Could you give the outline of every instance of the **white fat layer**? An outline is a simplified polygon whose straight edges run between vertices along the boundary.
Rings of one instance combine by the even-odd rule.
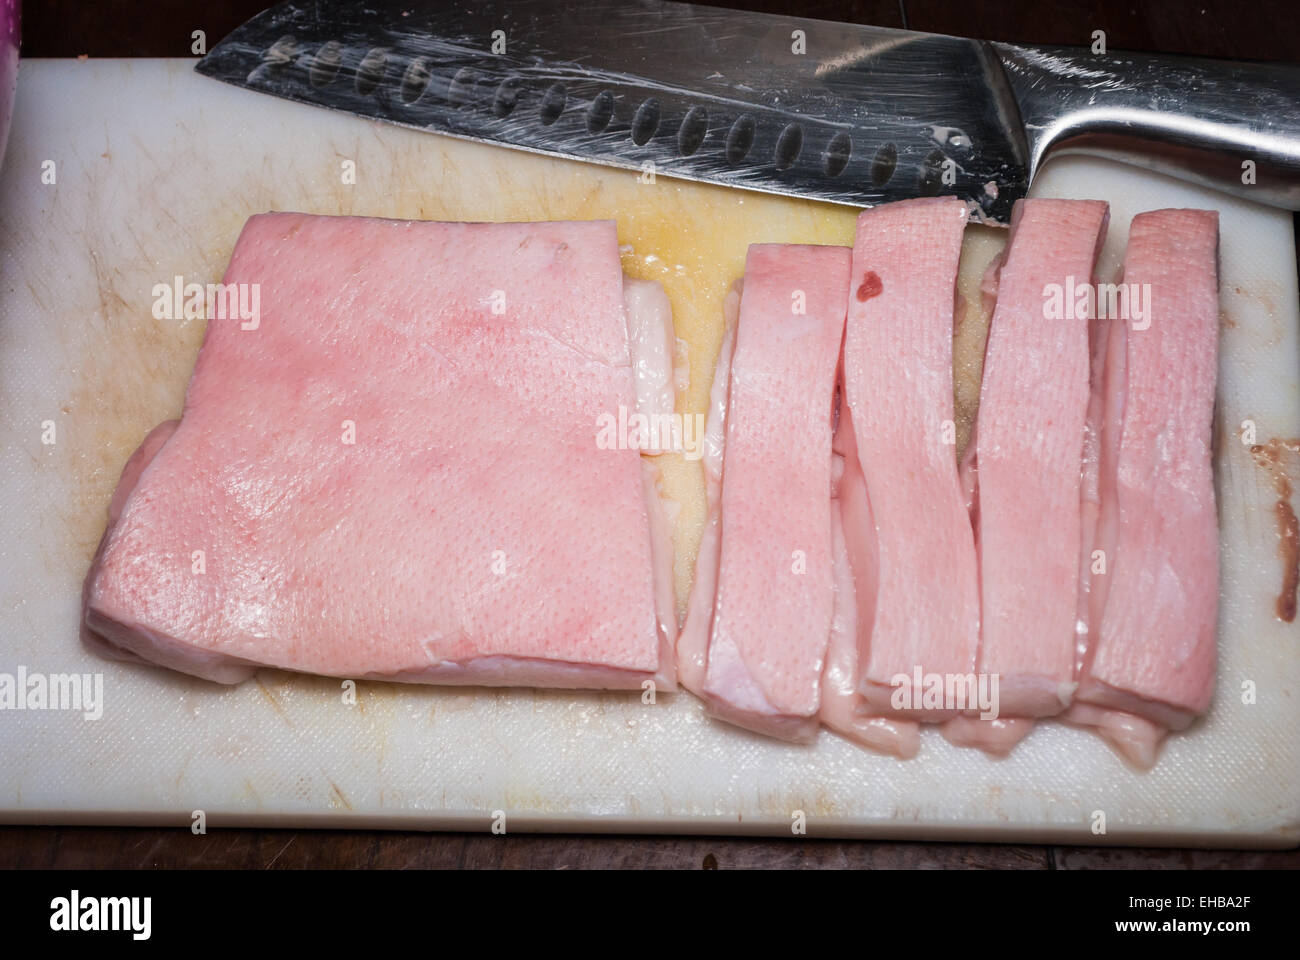
[[[655,281],[638,280],[625,275],[623,279],[623,295],[636,397],[636,412],[646,417],[651,424],[655,417],[671,417],[675,410],[678,347],[673,324],[671,305],[661,285]],[[654,454],[665,452],[663,447],[653,443],[653,435],[651,445],[642,452]]]
[[[703,699],[716,590],[721,537],[720,503],[726,411],[730,377],[730,366],[739,311],[741,280],[737,280],[723,303],[725,332],[717,359],[710,392],[710,405],[702,447],[708,517],[697,552],[693,583],[684,621],[677,643],[677,667],[681,684]]]
[[[719,484],[722,475],[725,438],[725,425],[730,383],[730,369],[739,314],[743,281],[737,280],[726,296],[723,303],[724,323],[724,335],[716,363],[714,377],[711,385],[709,409],[703,444],[703,458],[707,482],[712,485]],[[718,491],[711,485],[709,491],[711,510]]]

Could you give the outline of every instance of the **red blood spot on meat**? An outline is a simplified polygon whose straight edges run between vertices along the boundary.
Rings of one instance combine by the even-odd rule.
[[[858,301],[864,302],[879,295],[883,292],[883,283],[878,275],[873,271],[867,271],[860,286],[858,288],[856,294]]]

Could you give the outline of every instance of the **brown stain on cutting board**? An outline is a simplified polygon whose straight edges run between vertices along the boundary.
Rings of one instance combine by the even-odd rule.
[[[62,315],[53,317],[63,367],[72,386],[52,418],[57,422],[58,442],[42,450],[40,468],[70,479],[70,496],[59,504],[64,531],[63,548],[75,568],[84,571],[107,522],[106,508],[125,461],[152,427],[179,413],[187,379],[203,333],[202,321],[156,320],[152,314],[152,284],[169,281],[176,272],[204,283],[220,268],[229,251],[200,242],[202,236],[163,211],[154,219],[115,221],[99,201],[126,191],[148,196],[185,176],[176,153],[168,153],[163,164],[143,150],[144,162],[123,167],[114,163],[112,149],[82,162],[87,178],[87,204],[62,220],[81,240],[90,286],[68,290],[67,277],[36,271],[28,285],[37,305],[63,303]],[[47,560],[61,566],[68,561],[61,555]],[[142,202],[139,212],[144,215],[150,204]]]
[[[260,673],[254,677],[254,682],[260,692],[268,702],[274,711],[286,725],[292,728],[294,724],[279,699],[266,685]]]
[[[354,809],[347,797],[335,782],[331,779],[327,777],[331,795],[330,806],[335,807],[341,806],[350,812]]]
[[[1230,290],[1224,288],[1220,289],[1221,324],[1232,330],[1239,327],[1235,316],[1224,304],[1242,304],[1262,311],[1266,314],[1267,326],[1256,326],[1253,331],[1254,335],[1261,338],[1261,345],[1272,347],[1280,345],[1284,341],[1286,319],[1278,308],[1283,296],[1280,286],[1275,279],[1256,279],[1250,288],[1234,284]]]
[[[1300,457],[1300,439],[1287,439],[1273,438],[1263,444],[1252,445],[1249,452],[1257,466],[1264,470],[1274,486],[1277,497],[1274,510],[1277,525],[1278,553],[1281,560],[1281,581],[1274,607],[1275,616],[1286,623],[1294,622],[1297,611],[1297,591],[1300,586],[1300,522],[1290,502],[1293,494],[1292,476]]]
[[[1294,622],[1297,610],[1296,592],[1300,579],[1298,565],[1300,558],[1300,527],[1297,523],[1297,516],[1289,501],[1290,490],[1288,486],[1285,497],[1280,496],[1275,506],[1280,538],[1279,550],[1283,563],[1283,581],[1275,608],[1276,616],[1285,622]]]

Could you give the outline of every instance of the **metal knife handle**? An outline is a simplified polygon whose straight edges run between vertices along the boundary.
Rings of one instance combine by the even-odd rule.
[[[1026,132],[1031,180],[1049,154],[1084,153],[1126,162],[1277,207],[1300,211],[1300,66],[1130,54],[1096,55],[1075,48],[1043,48],[994,43],[992,47],[1001,59]]]

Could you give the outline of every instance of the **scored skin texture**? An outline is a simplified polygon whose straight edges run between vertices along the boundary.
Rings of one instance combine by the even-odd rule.
[[[997,302],[990,328],[976,433],[978,542],[982,590],[982,626],[979,671],[999,677],[1000,719],[1058,715],[1073,693],[1081,540],[1081,467],[1090,391],[1089,315],[1053,320],[1044,316],[1048,284],[1090,286],[1108,218],[1108,205],[1100,201],[1033,199],[1019,202],[1013,216],[1012,235],[998,280]],[[990,750],[1003,753],[1031,728],[1027,723],[1009,729],[1005,724],[987,727]],[[964,739],[978,741],[979,727],[965,718]]]
[[[129,458],[124,466],[108,507],[108,530],[115,525],[141,474],[179,425],[179,420],[168,420],[158,425],[149,433]],[[108,658],[138,663],[151,662],[139,654],[110,642],[90,629],[83,620],[80,632],[83,643],[100,655]],[[231,663],[223,672],[228,678],[228,682],[237,682],[251,675],[254,668]],[[87,607],[89,587],[92,578],[88,576],[83,584],[82,601],[83,608]],[[92,564],[92,570],[97,566],[107,538],[101,540]]]
[[[830,499],[834,386],[844,327],[850,251],[843,247],[761,244],[749,246],[730,375],[721,502],[721,539],[713,619],[703,688],[711,715],[788,740],[806,740],[816,735],[822,668],[833,619],[834,581]]]
[[[874,616],[860,618],[860,691],[876,713],[936,722],[952,716],[952,710],[919,708],[920,691],[910,691],[913,672],[968,674],[973,670],[978,646],[979,596],[973,533],[958,476],[955,447],[952,339],[956,281],[967,207],[954,197],[893,203],[864,211],[858,220],[851,276],[843,377],[873,521],[876,556],[874,585],[858,581],[860,607],[874,606]],[[895,692],[911,694],[913,708],[895,709]],[[900,675],[907,677],[907,692],[891,681]],[[848,530],[850,550],[857,538]],[[862,591],[875,589],[870,601]]]
[[[1150,286],[1148,328],[1118,322],[1113,326],[1123,341],[1122,384],[1108,393],[1107,427],[1121,424],[1114,470],[1102,472],[1103,514],[1114,511],[1116,528],[1098,537],[1108,548],[1107,590],[1099,627],[1085,661],[1075,706],[1066,719],[1094,726],[1137,766],[1150,767],[1166,731],[1183,729],[1209,708],[1215,681],[1219,559],[1217,516],[1212,470],[1212,420],[1216,386],[1219,313],[1217,287],[1218,214],[1212,211],[1175,209],[1143,213],[1133,219],[1124,264],[1124,283]]]
[[[435,682],[638,688],[646,678],[672,689],[671,642],[658,623],[646,483],[638,451],[597,446],[597,417],[636,406],[615,225],[610,221],[525,224],[454,224],[270,214],[250,218],[232,256],[225,283],[260,283],[261,318],[255,331],[235,321],[211,320],[190,384],[181,424],[145,468],[103,543],[86,588],[88,626],[114,643],[167,666],[231,683],[222,670],[244,661],[303,672]],[[494,290],[503,292],[505,312],[493,313]],[[204,572],[193,572],[192,554],[202,549]]]

